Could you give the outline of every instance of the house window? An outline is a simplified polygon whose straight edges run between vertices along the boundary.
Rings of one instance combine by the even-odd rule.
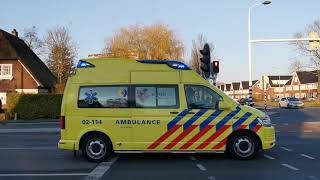
[[[12,64],[0,64],[0,79],[11,79],[12,77]]]

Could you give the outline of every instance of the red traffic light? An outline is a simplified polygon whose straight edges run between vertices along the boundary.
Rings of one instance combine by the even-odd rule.
[[[212,64],[212,72],[211,70],[212,74],[219,73],[219,61],[213,61]]]

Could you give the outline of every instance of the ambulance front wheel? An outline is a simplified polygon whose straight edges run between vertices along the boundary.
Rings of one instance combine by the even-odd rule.
[[[82,152],[89,161],[94,162],[102,162],[106,160],[113,152],[112,144],[111,144],[110,140],[106,138],[107,137],[101,134],[89,134],[89,135],[85,137],[83,141],[81,146]]]
[[[242,132],[239,132],[231,136],[228,141],[227,148],[227,152],[232,156],[237,159],[244,160],[248,160],[254,158],[258,152],[259,148],[259,144],[258,140],[255,136],[255,135],[249,132],[244,132],[246,131]]]

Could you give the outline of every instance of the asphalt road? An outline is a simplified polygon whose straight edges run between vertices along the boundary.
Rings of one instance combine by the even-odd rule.
[[[221,180],[230,179],[257,179],[261,180],[268,179],[281,179],[320,180],[320,134],[315,132],[318,129],[304,129],[306,123],[311,122],[320,122],[320,108],[290,109],[277,109],[269,110],[277,131],[277,144],[275,148],[266,152],[260,152],[256,159],[248,161],[241,161],[232,159],[223,154],[119,154],[112,157],[106,162],[98,164],[88,162],[79,154],[75,159],[72,152],[57,150],[57,144],[59,137],[57,131],[59,124],[55,123],[33,124],[14,124],[0,125],[0,179],[96,179],[93,177],[101,177],[101,179],[150,179],[154,180],[187,179]],[[37,131],[21,131],[27,129],[39,130]],[[42,129],[47,131],[38,131]]]

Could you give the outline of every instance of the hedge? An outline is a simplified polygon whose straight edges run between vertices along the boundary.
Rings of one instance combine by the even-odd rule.
[[[9,113],[13,116],[16,112],[17,113],[18,119],[33,119],[46,118],[50,118],[54,119],[59,118],[60,114],[60,109],[63,95],[61,94],[21,94],[15,93],[13,94],[9,94],[8,97],[8,109]]]

